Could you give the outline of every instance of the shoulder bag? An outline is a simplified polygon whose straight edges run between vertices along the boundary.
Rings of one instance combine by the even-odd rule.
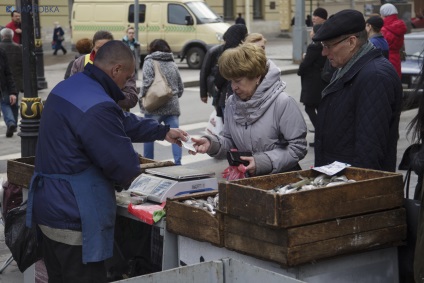
[[[154,70],[155,76],[152,84],[148,89],[146,94],[142,98],[142,103],[145,110],[149,112],[153,111],[157,109],[162,106],[172,98],[173,94],[171,89],[166,79],[160,71],[159,65],[157,61],[153,60],[154,66]]]

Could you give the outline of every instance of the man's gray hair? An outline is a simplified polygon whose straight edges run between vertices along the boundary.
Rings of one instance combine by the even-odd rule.
[[[3,28],[2,30],[1,28],[0,34],[2,39],[12,39],[14,34],[13,30],[8,28]]]

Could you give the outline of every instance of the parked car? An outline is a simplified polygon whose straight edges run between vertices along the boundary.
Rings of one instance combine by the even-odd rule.
[[[404,95],[404,102],[403,109],[405,110],[418,107],[419,98],[423,95],[423,90],[415,91],[416,87],[417,79],[419,78],[423,63],[424,59],[424,32],[417,32],[413,33],[407,34],[406,33],[404,42],[405,44],[406,60],[401,62],[402,82],[404,89],[403,93]]]
[[[414,88],[416,79],[417,79],[420,73],[423,62],[424,56],[424,32],[417,32],[415,33],[406,34],[404,42],[405,44],[406,60],[401,62],[402,82],[409,89]]]

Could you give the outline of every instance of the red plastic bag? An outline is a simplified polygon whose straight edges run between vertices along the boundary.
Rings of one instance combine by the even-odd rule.
[[[228,180],[234,180],[246,178],[245,174],[246,170],[246,167],[242,164],[238,165],[240,166],[230,166],[225,169],[222,173],[222,177],[227,179]]]

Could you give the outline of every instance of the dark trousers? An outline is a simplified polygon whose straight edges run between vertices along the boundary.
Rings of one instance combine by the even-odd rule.
[[[317,111],[318,105],[312,104],[305,104],[305,111],[309,117],[311,122],[314,127],[315,128],[316,128],[317,118]]]
[[[65,53],[66,55],[67,51],[63,46],[61,41],[57,41],[55,45],[54,55],[55,54],[57,54],[58,50],[60,50],[61,49],[64,55]]]
[[[61,282],[66,283],[102,283],[107,282],[106,269],[103,261],[85,264],[82,263],[82,246],[73,246],[57,242],[50,239],[43,234],[42,246],[44,259],[49,279],[49,283],[57,283]]]

